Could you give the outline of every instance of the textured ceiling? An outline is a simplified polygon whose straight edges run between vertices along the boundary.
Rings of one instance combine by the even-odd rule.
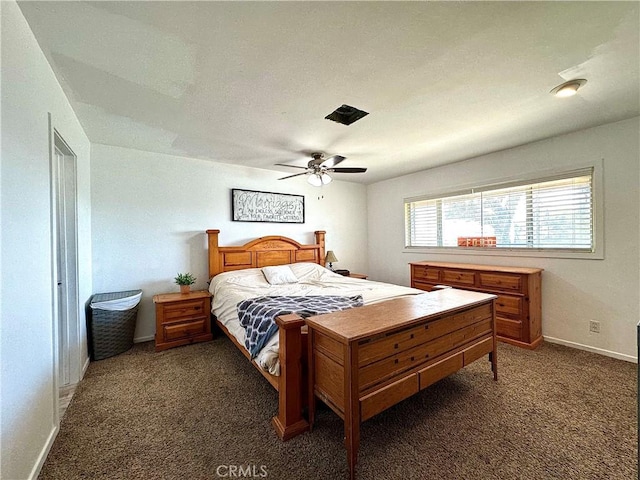
[[[274,163],[306,164],[306,155],[314,151],[347,156],[341,167],[368,167],[367,174],[339,174],[338,179],[368,183],[585,128],[640,115],[639,2],[631,2],[35,2],[19,4],[91,141],[112,145],[294,173]],[[323,118],[343,103],[365,110],[370,114],[348,127]],[[548,93],[555,86],[574,77],[589,80],[576,97],[557,99]],[[287,181],[304,181],[301,176]]]

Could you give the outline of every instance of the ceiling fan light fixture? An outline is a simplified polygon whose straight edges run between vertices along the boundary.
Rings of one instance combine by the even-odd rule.
[[[340,155],[333,155],[326,159],[322,153],[315,152],[311,154],[312,159],[308,162],[306,167],[295,165],[281,164],[279,163],[275,165],[295,168],[304,170],[304,172],[286,176],[279,179],[282,180],[305,175],[307,176],[307,181],[310,185],[318,187],[331,183],[333,179],[330,173],[364,173],[368,169],[360,167],[335,167],[347,158]]]
[[[579,88],[580,88],[587,83],[587,79],[574,79],[576,80],[571,80],[560,85],[551,90],[550,94],[551,93],[557,97],[564,98],[576,95]]]
[[[307,178],[307,182],[313,186],[319,187],[323,185],[323,181],[320,175],[318,174],[312,174]]]

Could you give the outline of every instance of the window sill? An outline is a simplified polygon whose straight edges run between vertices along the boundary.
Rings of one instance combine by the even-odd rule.
[[[511,257],[526,257],[549,258],[581,259],[586,260],[604,260],[604,252],[597,250],[594,252],[575,252],[559,250],[527,249],[491,248],[465,247],[405,247],[402,252],[405,253],[418,253],[448,255],[490,256]]]

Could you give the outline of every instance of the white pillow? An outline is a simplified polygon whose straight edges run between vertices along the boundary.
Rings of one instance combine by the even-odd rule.
[[[283,284],[296,283],[299,281],[291,269],[288,265],[283,265],[279,266],[275,266],[263,267],[262,271],[268,283],[272,285],[278,285]]]

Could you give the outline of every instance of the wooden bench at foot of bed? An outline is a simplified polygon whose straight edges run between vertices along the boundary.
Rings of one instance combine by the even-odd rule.
[[[309,330],[308,364],[309,368],[309,423],[313,425],[315,413],[315,397],[319,398],[344,420],[345,440],[350,477],[354,479],[360,435],[360,423],[370,418],[479,359],[489,355],[493,377],[497,381],[497,361],[494,295],[447,288],[440,291],[408,297],[399,298],[357,308],[311,317],[306,320]]]

